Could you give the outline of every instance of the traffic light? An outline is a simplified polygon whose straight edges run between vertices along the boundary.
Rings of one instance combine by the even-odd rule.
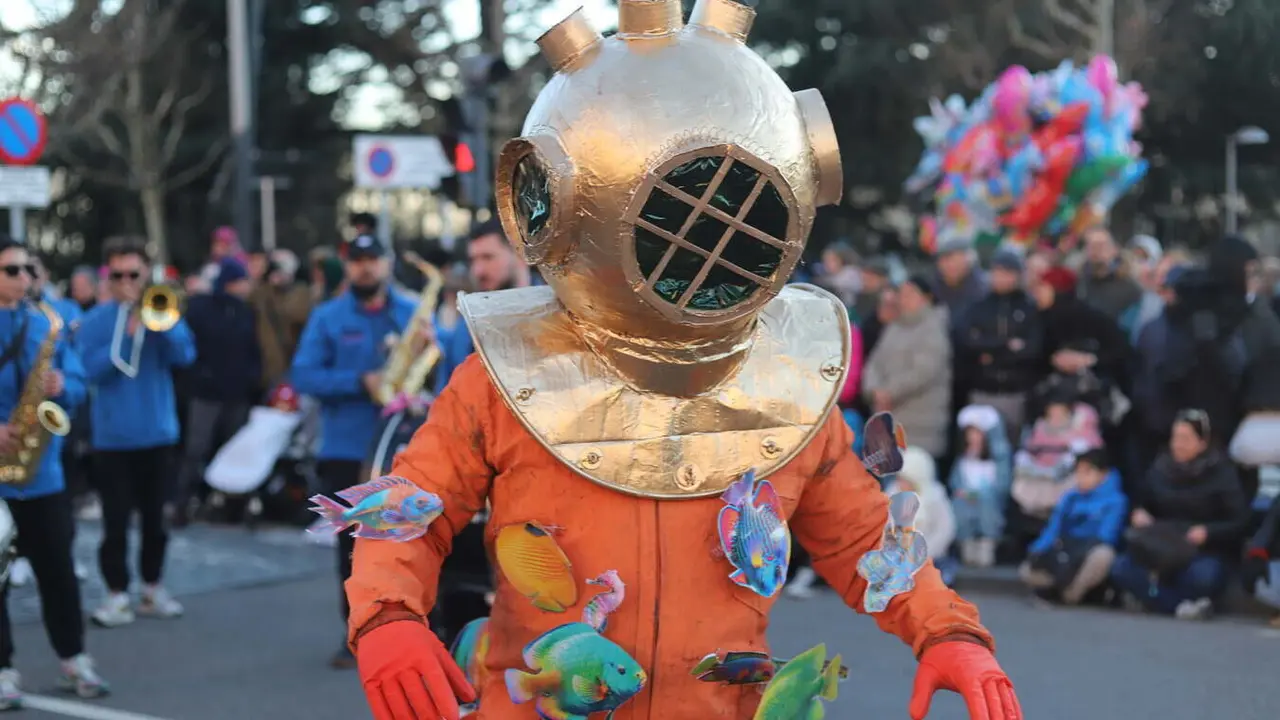
[[[469,173],[475,171],[476,167],[475,159],[468,144],[462,140],[455,143],[452,155],[453,164],[457,173]]]
[[[447,157],[453,165],[455,173],[448,177],[442,178],[440,192],[458,204],[464,206],[469,206],[469,199],[465,190],[469,185],[462,177],[476,171],[476,164],[474,155],[469,144],[456,133],[445,133],[437,136]]]

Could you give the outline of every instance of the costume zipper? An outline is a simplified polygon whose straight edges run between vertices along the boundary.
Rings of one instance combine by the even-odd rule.
[[[651,501],[654,511],[654,535],[658,546],[655,555],[656,566],[655,579],[655,601],[653,611],[654,622],[653,641],[651,651],[651,667],[649,673],[650,699],[648,711],[649,719],[653,720],[653,709],[656,698],[653,691],[655,687],[657,671],[659,663],[659,647],[661,635],[662,564],[663,553],[662,540],[663,535],[660,529],[660,503],[655,500]]]

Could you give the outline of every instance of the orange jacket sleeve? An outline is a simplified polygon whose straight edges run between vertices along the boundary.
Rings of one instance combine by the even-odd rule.
[[[839,414],[833,411],[813,442],[820,455],[816,472],[806,485],[790,524],[794,535],[811,556],[814,569],[858,612],[864,612],[862,600],[868,584],[857,572],[857,563],[864,553],[878,548],[888,519],[888,498],[852,450],[853,434]],[[897,636],[912,647],[917,657],[933,642],[949,635],[970,635],[994,650],[992,637],[980,623],[977,608],[962,599],[942,582],[939,572],[930,562],[915,575],[915,589],[894,598],[884,612],[873,614],[881,629]]]
[[[474,354],[459,366],[431,409],[427,422],[416,432],[406,449],[396,459],[391,474],[404,477],[442,498],[444,510],[422,538],[408,542],[358,539],[355,545],[352,575],[345,584],[350,607],[349,634],[352,641],[387,607],[425,619],[435,603],[439,571],[451,548],[453,539],[485,504],[493,471],[485,456],[493,410],[501,403],[479,359]]]

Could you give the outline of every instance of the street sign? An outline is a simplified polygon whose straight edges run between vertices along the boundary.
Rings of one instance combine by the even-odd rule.
[[[51,200],[51,177],[49,168],[41,166],[11,166],[0,166],[0,206],[31,208],[43,208],[48,206]]]
[[[383,190],[404,188],[409,189],[438,188],[442,178],[452,176],[455,172],[453,164],[438,138],[431,136],[401,136],[357,135],[354,139],[354,159],[356,187]]]
[[[40,159],[47,142],[47,127],[44,117],[34,105],[26,101],[18,99],[0,100],[0,162],[10,165],[33,165]]]

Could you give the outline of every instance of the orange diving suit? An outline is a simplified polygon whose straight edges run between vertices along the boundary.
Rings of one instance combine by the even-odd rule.
[[[830,116],[816,90],[792,93],[767,64],[744,45],[754,12],[733,0],[698,0],[685,26],[679,0],[619,0],[619,31],[605,40],[576,12],[538,40],[556,74],[541,92],[519,137],[504,145],[496,171],[497,208],[505,229],[524,261],[537,266],[550,285],[461,296],[458,304],[478,351],[458,369],[391,472],[431,496],[420,508],[444,508],[421,537],[405,541],[358,539],[349,581],[350,639],[377,720],[452,719],[473,693],[426,623],[453,537],[488,504],[487,543],[499,569],[479,702],[479,720],[579,720],[605,712],[614,720],[749,720],[762,700],[759,686],[704,682],[690,673],[709,653],[767,651],[766,626],[793,537],[807,549],[817,570],[853,608],[869,609],[858,561],[886,541],[889,501],[852,451],[852,433],[833,408],[849,364],[848,314],[835,297],[813,286],[787,286],[819,207],[842,198],[842,172]],[[1021,720],[1021,710],[975,609],[946,587],[927,563],[874,615],[881,628],[902,638],[921,661],[910,714],[923,719],[935,688],[963,694],[973,720]],[[627,587],[606,621],[588,623],[589,582],[600,576],[620,579]],[[530,565],[514,568],[503,559],[507,528],[533,528],[524,556]],[[558,574],[556,589],[531,590],[529,578]]]

